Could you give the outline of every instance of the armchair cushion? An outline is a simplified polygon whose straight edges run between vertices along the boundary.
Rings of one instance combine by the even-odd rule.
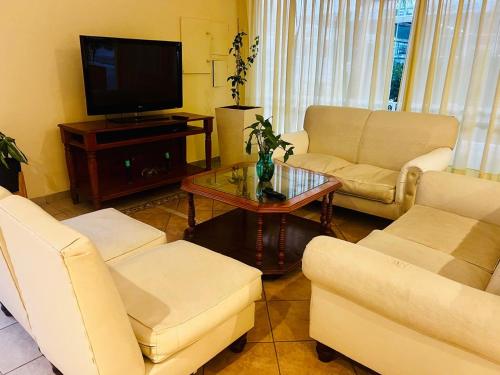
[[[389,233],[426,246],[439,250],[484,269],[491,274],[495,269],[500,258],[500,226],[495,225],[425,206],[416,205],[384,230]]]
[[[287,164],[293,167],[297,167],[317,172],[326,173],[332,173],[338,170],[347,166],[352,165],[348,161],[331,155],[315,153],[309,153],[305,154],[292,155],[288,158]],[[279,161],[283,162],[283,158],[278,158]]]
[[[368,236],[358,242],[359,245],[376,250],[385,254],[412,264],[466,285],[479,289],[484,290],[490,281],[491,274],[483,269],[477,266],[446,253],[418,243],[394,235],[383,231],[375,230]]]
[[[186,241],[177,241],[144,252],[121,258],[111,265],[112,274],[129,315],[132,326],[144,355],[156,363],[160,362],[196,341],[205,334],[261,297],[260,271],[227,257]]]
[[[93,212],[62,221],[66,225],[91,239],[93,243],[99,251],[105,262],[116,259],[123,255],[128,255],[132,252],[143,250],[166,243],[166,237],[165,233],[151,226],[133,219],[113,208],[109,208]]]
[[[347,194],[386,203],[393,203],[395,196],[396,184],[399,172],[370,165],[364,164],[353,164],[336,171],[330,172],[342,182],[342,187],[340,191]]]

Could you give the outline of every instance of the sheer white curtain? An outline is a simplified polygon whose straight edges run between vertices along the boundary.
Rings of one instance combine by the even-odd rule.
[[[301,130],[305,109],[312,104],[322,104],[379,108],[387,108],[392,70],[392,53],[395,18],[396,0],[246,0],[249,14],[249,25],[251,37],[259,35],[261,39],[261,48],[256,62],[249,76],[249,82],[245,94],[247,103],[263,106],[265,115],[273,117],[273,123],[279,132]]]
[[[500,0],[428,0],[419,2],[416,11],[416,17],[413,28],[412,44],[406,77],[401,90],[404,110],[442,113],[456,116],[460,122],[460,132],[452,164],[454,170],[496,179],[500,172]]]

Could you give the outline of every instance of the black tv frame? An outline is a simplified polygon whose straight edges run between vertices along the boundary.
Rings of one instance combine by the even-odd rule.
[[[176,108],[181,108],[183,105],[183,88],[182,65],[182,43],[174,41],[147,40],[143,39],[123,38],[96,36],[80,35],[80,44],[85,93],[86,106],[88,115],[102,115],[117,114],[132,113],[136,114],[132,118],[139,120],[144,117],[145,121],[148,116],[139,116],[138,114],[142,112]],[[87,65],[86,52],[84,47],[84,43],[89,40],[99,40],[114,41],[137,43],[140,42],[144,44],[153,44],[171,45],[176,47],[178,56],[178,62],[177,73],[179,80],[179,84],[177,92],[178,101],[175,106],[169,104],[163,103],[148,104],[140,105],[135,108],[128,106],[115,105],[113,106],[95,106],[89,97],[90,89],[89,74]]]

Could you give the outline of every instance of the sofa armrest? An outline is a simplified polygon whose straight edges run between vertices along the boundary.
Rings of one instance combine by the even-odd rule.
[[[500,347],[497,342],[500,335],[500,296],[469,287],[398,259],[365,247],[329,237],[321,236],[315,238],[307,245],[302,262],[304,274],[314,283],[333,293],[348,299],[385,317],[421,333],[463,348],[500,364]]]
[[[292,132],[288,133],[282,133],[282,139],[286,141],[291,143],[294,147],[294,155],[307,153],[309,145],[309,138],[307,132],[303,130],[303,131]],[[277,159],[282,160],[285,153],[282,149],[276,149],[273,154],[273,159]]]
[[[416,196],[416,203],[422,205],[431,207],[500,226],[500,183],[498,182],[452,173],[431,171],[423,174],[420,179]]]
[[[420,156],[406,163],[402,168],[399,175],[396,187],[396,202],[404,206],[403,213],[413,205],[415,194],[417,179],[408,172],[412,171],[415,173],[420,172],[420,173],[431,170],[435,170],[440,171],[445,170],[448,166],[452,155],[452,151],[450,148],[442,147]]]

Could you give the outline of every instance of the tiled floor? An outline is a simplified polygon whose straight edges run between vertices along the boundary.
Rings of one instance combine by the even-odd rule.
[[[302,271],[298,270],[283,277],[272,280],[264,280],[264,291],[262,300],[257,302],[255,327],[249,332],[247,345],[241,354],[235,354],[226,349],[199,370],[198,374],[236,374],[240,375],[253,374],[266,375],[280,374],[284,375],[327,374],[331,375],[342,374],[351,375],[370,374],[371,371],[346,358],[341,358],[327,364],[318,361],[315,352],[315,342],[308,336],[310,288],[310,282],[303,276]],[[180,239],[187,224],[187,200],[175,187],[156,191],[113,202],[112,206],[125,212],[129,215],[165,231],[169,241]],[[41,375],[52,374],[50,363],[43,357],[30,337],[14,320],[0,313],[0,375]],[[339,208],[334,208],[333,228],[338,237],[354,242],[364,237],[374,229],[385,227],[389,223],[385,220]],[[61,220],[91,211],[91,205],[84,203],[74,206],[68,197],[38,202],[46,211]],[[196,198],[196,219],[203,221],[227,211],[232,207],[208,199]],[[320,210],[319,203],[315,202],[305,208],[298,211],[299,215],[319,222]],[[174,199],[161,199],[167,195]]]

